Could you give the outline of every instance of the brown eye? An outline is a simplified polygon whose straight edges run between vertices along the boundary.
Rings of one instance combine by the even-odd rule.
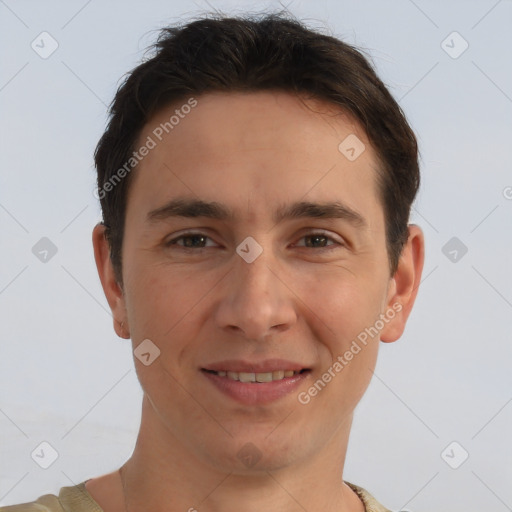
[[[207,240],[211,240],[209,237],[201,233],[186,233],[182,235],[173,239],[166,243],[166,246],[176,246],[185,248],[190,249],[198,248],[200,249],[208,247],[205,245]],[[178,243],[179,241],[183,241],[183,243]]]
[[[319,246],[316,244],[321,244],[320,247],[325,247],[330,239],[327,236],[323,235],[308,235],[303,238],[310,241],[310,244],[306,243],[307,248],[308,247],[313,247],[317,248]]]
[[[331,247],[337,246],[339,247],[345,245],[332,237],[323,232],[314,232],[302,236],[300,240],[308,240],[302,247],[317,249],[328,249]]]

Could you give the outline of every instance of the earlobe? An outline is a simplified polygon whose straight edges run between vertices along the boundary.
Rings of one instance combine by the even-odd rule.
[[[129,339],[125,302],[122,288],[116,279],[110,256],[110,249],[109,244],[105,236],[105,224],[99,223],[93,228],[92,238],[95,260],[101,284],[112,313],[114,325],[114,330],[119,337]]]
[[[398,340],[404,332],[406,323],[415,301],[421,280],[424,261],[424,238],[422,230],[419,226],[410,224],[409,227],[409,236],[401,254],[397,270],[390,283],[390,289],[386,306],[388,312],[394,310],[394,315],[381,331],[381,341],[386,342],[392,342]]]

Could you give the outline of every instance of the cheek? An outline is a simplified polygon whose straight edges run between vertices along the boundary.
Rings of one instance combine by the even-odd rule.
[[[315,311],[324,324],[322,343],[323,355],[321,365],[321,373],[313,385],[314,389],[309,388],[313,395],[317,394],[320,399],[318,406],[329,409],[334,403],[338,412],[332,411],[333,420],[344,411],[351,411],[361,399],[371,380],[376,363],[380,339],[379,333],[374,326],[380,315],[381,300],[375,288],[352,285],[346,283],[341,287],[317,295],[317,300],[320,305]],[[324,382],[327,389],[323,391]],[[317,393],[316,389],[323,389]]]
[[[339,396],[336,400],[349,400],[356,403],[365,391],[372,376],[371,370],[375,367],[380,339],[379,332],[375,327],[380,315],[385,291],[385,287],[369,279],[365,281],[352,278],[337,279],[332,276],[316,276],[315,282],[309,306],[318,319],[317,324],[321,325],[322,333],[318,335],[329,355],[323,358],[323,370],[331,373],[325,374],[325,380],[331,379],[333,383],[330,389]]]
[[[138,278],[131,281],[128,293],[130,300],[127,304],[135,365],[138,379],[143,389],[153,401],[158,410],[165,410],[164,404],[174,403],[180,406],[175,408],[185,417],[191,418],[200,413],[190,404],[190,397],[179,383],[178,369],[194,335],[195,323],[191,321],[204,292],[183,278],[183,272],[167,272],[150,266],[138,273]],[[159,354],[147,367],[142,360],[137,360],[137,347],[147,338],[158,348],[156,349],[149,345],[151,354]],[[207,278],[203,283],[208,284]]]
[[[309,287],[303,288],[302,295],[306,297],[305,301],[313,313],[317,315],[333,334],[336,341],[339,345],[339,350],[343,350],[346,344],[353,340],[365,329],[373,325],[379,316],[385,296],[385,287],[382,280],[357,277],[348,270],[335,270],[331,269],[326,272],[318,273],[312,277]],[[373,275],[367,271],[366,275]]]
[[[164,264],[151,264],[139,267],[144,270],[132,272],[133,277],[127,284],[127,308],[130,321],[130,330],[134,342],[149,338],[159,347],[162,352],[172,343],[174,357],[180,348],[179,343],[186,344],[191,335],[190,328],[199,325],[195,320],[204,308],[202,301],[217,285],[222,276],[212,272],[202,272],[199,277],[197,270],[192,271],[185,268],[170,268]]]

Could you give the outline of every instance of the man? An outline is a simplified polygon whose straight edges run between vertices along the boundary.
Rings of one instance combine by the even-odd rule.
[[[416,139],[399,107],[359,51],[330,36],[321,35],[279,14],[260,18],[203,18],[180,28],[164,28],[153,57],[134,69],[115,95],[109,124],[95,152],[103,222],[93,229],[93,242],[99,275],[119,337],[132,340],[136,370],[144,392],[141,427],[132,457],[119,469],[38,499],[35,503],[2,508],[6,512],[27,510],[131,512],[152,511],[351,511],[388,511],[364,488],[343,480],[343,469],[354,409],[369,385],[380,342],[393,342],[401,336],[417,293],[423,265],[424,242],[421,230],[407,221],[419,183]]]

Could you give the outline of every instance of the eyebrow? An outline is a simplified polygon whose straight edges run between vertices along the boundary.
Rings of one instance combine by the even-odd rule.
[[[283,221],[304,218],[344,219],[358,228],[367,227],[367,223],[362,215],[348,206],[338,201],[319,203],[300,201],[291,204],[282,206],[274,213],[273,220],[277,225]],[[208,202],[196,199],[177,198],[170,201],[164,205],[149,212],[147,216],[147,222],[154,223],[174,217],[184,217],[191,218],[202,217],[220,220],[235,220],[234,212],[224,205],[217,202]]]

